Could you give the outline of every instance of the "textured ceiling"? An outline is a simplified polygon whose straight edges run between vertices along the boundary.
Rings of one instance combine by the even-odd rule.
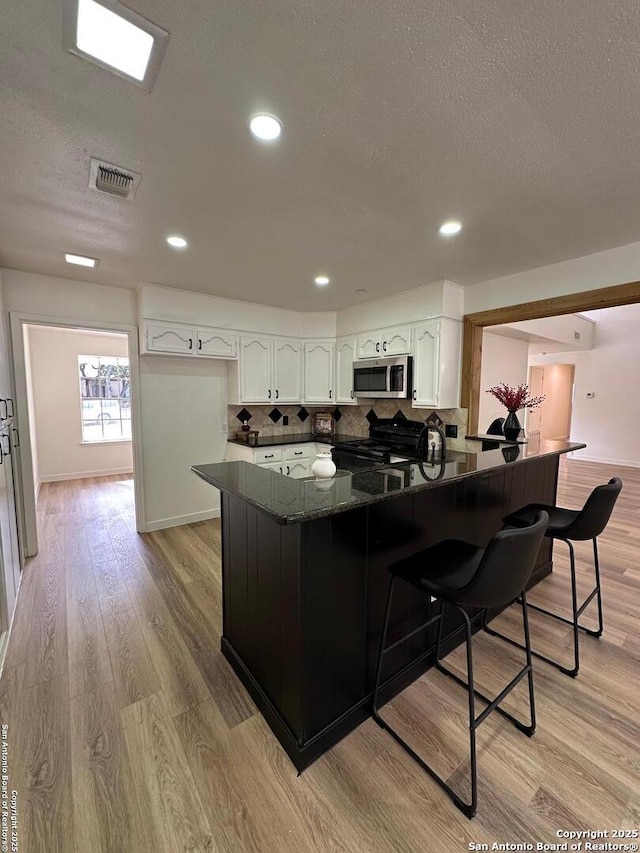
[[[414,0],[347,3],[342,0],[188,0],[132,0],[130,6],[170,32],[170,40],[154,91],[150,94],[62,50],[61,0],[19,0],[5,10],[0,38],[0,266],[125,286],[145,281],[304,310],[332,309],[446,278],[465,285],[638,240],[640,106],[640,8],[636,0]],[[143,173],[133,205],[87,189],[89,157],[96,156]],[[286,132],[278,146],[255,144],[245,127],[249,115],[262,109],[282,118]],[[97,271],[75,270],[61,261],[64,250],[100,257]],[[463,233],[446,241],[436,233],[441,221],[454,217],[464,221]],[[187,236],[191,248],[177,253],[163,242],[170,232]],[[320,290],[311,281],[321,271],[331,276],[333,284]]]

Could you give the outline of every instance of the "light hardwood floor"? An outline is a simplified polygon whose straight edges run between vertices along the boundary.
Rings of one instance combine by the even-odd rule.
[[[495,714],[478,729],[480,800],[478,816],[470,823],[394,742],[370,720],[299,776],[219,652],[221,607],[219,523],[211,521],[141,536],[134,531],[132,481],[118,477],[44,485],[39,499],[40,554],[27,564],[0,686],[0,720],[8,726],[9,788],[18,790],[19,849],[25,853],[153,853],[195,851],[302,853],[306,851],[464,851],[474,842],[557,842],[556,830],[638,828],[640,821],[640,734],[637,684],[640,671],[640,471],[564,460],[558,502],[578,507],[593,486],[618,473],[626,485],[601,543],[606,632],[601,640],[583,636],[581,674],[574,681],[540,662],[536,667],[538,730],[530,741]],[[438,771],[466,783],[465,693],[441,675],[429,673],[384,710],[428,753]],[[479,688],[497,692],[519,665],[516,651],[483,634],[474,639]],[[559,547],[555,572],[531,598],[568,609],[567,557]],[[568,630],[533,614],[532,629],[537,647],[570,653]],[[507,699],[506,706],[523,711],[525,695],[523,684]],[[500,616],[502,629],[518,632],[518,619],[510,613]],[[577,545],[578,558],[589,557],[588,545]],[[457,666],[465,663],[458,650],[448,660]]]

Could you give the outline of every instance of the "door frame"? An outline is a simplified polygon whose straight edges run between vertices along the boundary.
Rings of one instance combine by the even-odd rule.
[[[478,430],[483,333],[485,327],[548,317],[619,306],[629,304],[640,303],[640,280],[628,283],[503,307],[465,315],[463,319],[463,340],[461,390],[461,407],[468,409],[467,435],[477,434]]]
[[[136,528],[138,532],[146,532],[146,516],[144,502],[140,385],[138,337],[138,327],[108,322],[82,321],[76,319],[27,314],[20,312],[9,312],[16,412],[21,430],[21,450],[18,467],[19,493],[16,497],[19,506],[18,519],[20,529],[23,557],[36,556],[38,548],[38,536],[36,518],[36,498],[33,480],[33,451],[31,443],[30,416],[27,395],[27,382],[24,340],[24,326],[32,325],[123,334],[127,334],[131,389],[132,447]]]

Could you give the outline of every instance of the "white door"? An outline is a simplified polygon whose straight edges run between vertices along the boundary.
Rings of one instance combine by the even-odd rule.
[[[304,394],[305,402],[312,403],[329,403],[334,402],[333,391],[333,375],[335,342],[331,341],[313,341],[304,343]]]
[[[237,334],[219,330],[199,328],[196,330],[197,348],[196,353],[200,356],[216,357],[220,358],[233,359],[237,357]]]
[[[394,355],[409,354],[411,351],[411,329],[407,327],[400,327],[391,329],[384,330],[382,334],[382,351],[383,355]]]
[[[353,363],[355,356],[355,342],[353,338],[337,340],[336,349],[336,403],[357,405],[353,388]]]
[[[243,336],[240,340],[239,362],[240,380],[240,403],[267,403],[272,401],[272,387],[271,383],[272,365],[272,342],[270,338],[262,337],[248,337]]]
[[[280,403],[298,403],[302,400],[301,387],[302,373],[301,369],[302,359],[302,351],[300,342],[280,339],[276,339],[273,343],[273,399]]]
[[[415,406],[439,406],[438,387],[439,349],[439,321],[431,321],[414,328],[413,389],[413,400]]]
[[[310,476],[310,470],[311,464],[309,459],[295,461],[293,460],[285,461],[283,464],[284,474],[293,478],[302,478]]]
[[[146,336],[147,350],[154,352],[185,354],[189,355],[195,353],[195,329],[168,324],[148,323],[146,327]]]
[[[381,356],[381,339],[379,331],[369,334],[365,334],[357,338],[357,358],[373,358]]]

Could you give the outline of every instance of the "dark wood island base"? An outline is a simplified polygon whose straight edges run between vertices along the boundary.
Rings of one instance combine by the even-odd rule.
[[[307,509],[295,505],[314,484],[296,481],[242,462],[195,466],[194,472],[222,490],[223,652],[298,770],[303,770],[369,716],[389,578],[388,565],[447,538],[463,539],[482,547],[502,525],[502,517],[529,502],[555,502],[559,454],[582,446],[556,442],[561,446],[508,463],[496,449],[477,455],[477,462],[451,463],[450,477],[381,494],[367,494],[365,474],[353,476],[349,499]],[[388,701],[432,666],[436,626],[416,635],[386,657],[383,673],[382,701]],[[427,619],[424,596],[407,585],[399,585],[391,619],[389,641]],[[464,640],[459,613],[445,613],[443,652],[448,653]],[[544,540],[529,586],[541,580],[552,568],[552,543]],[[482,612],[474,614],[474,628],[481,628]]]

